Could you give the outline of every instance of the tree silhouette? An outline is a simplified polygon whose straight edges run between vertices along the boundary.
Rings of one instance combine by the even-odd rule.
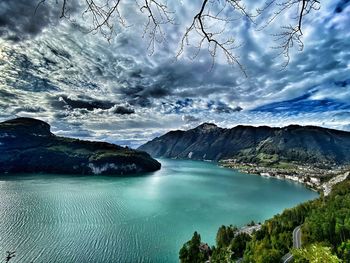
[[[10,262],[11,259],[15,257],[15,251],[7,251],[6,254],[5,262],[7,263]]]
[[[183,53],[186,46],[193,46],[197,48],[193,58],[197,57],[200,50],[206,48],[211,56],[214,63],[219,51],[223,54],[229,64],[237,65],[244,74],[246,74],[244,67],[234,50],[241,45],[236,41],[235,35],[225,33],[227,28],[232,28],[237,27],[239,20],[244,19],[248,21],[255,26],[257,30],[263,30],[273,23],[279,17],[286,16],[289,11],[295,15],[290,19],[286,19],[286,24],[281,26],[281,31],[273,36],[277,44],[275,48],[279,50],[279,54],[285,58],[285,62],[284,67],[288,65],[290,58],[290,49],[296,47],[300,52],[304,46],[302,39],[303,33],[303,24],[305,17],[313,11],[320,9],[320,0],[265,0],[260,8],[252,11],[248,9],[244,0],[201,0],[200,10],[191,10],[193,13],[193,18],[190,24],[186,28],[184,35],[179,39],[180,45],[177,55],[178,57]],[[128,27],[125,18],[122,13],[123,8],[131,1],[119,0],[82,0],[84,10],[82,15],[88,19],[90,23],[90,32],[101,33],[108,41],[112,38],[116,24],[123,27]],[[155,43],[165,41],[165,26],[169,24],[179,25],[174,11],[170,10],[168,3],[164,0],[135,0],[135,4],[139,7],[133,11],[138,12],[147,17],[147,21],[144,28],[144,36],[149,36],[149,41],[148,48],[150,53],[154,53]],[[74,0],[56,0],[60,6],[61,10],[60,15],[61,18],[70,18],[70,11],[68,7],[68,3]],[[38,8],[47,1],[45,0],[39,0],[37,8]],[[195,43],[191,43],[190,36],[196,37]]]

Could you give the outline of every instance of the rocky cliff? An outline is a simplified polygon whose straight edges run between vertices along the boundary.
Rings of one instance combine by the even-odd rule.
[[[93,142],[55,136],[50,130],[49,124],[39,120],[28,118],[18,118],[0,123],[0,173],[36,173],[40,172],[45,173],[74,174],[106,174],[121,175],[154,171],[160,169],[160,163],[153,159],[147,153],[122,147],[112,144],[101,142]]]

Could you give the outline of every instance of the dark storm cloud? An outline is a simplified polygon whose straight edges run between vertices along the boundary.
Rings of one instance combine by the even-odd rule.
[[[120,91],[128,102],[129,104],[144,107],[150,107],[152,104],[153,99],[158,99],[163,98],[167,96],[170,96],[172,92],[171,92],[170,88],[167,88],[163,86],[159,86],[157,84],[153,85],[147,86],[138,85],[134,87],[130,86],[127,87],[120,90]]]
[[[70,58],[71,60],[71,55],[65,50],[49,46],[48,47],[50,50],[55,56],[64,58],[69,60]]]
[[[135,113],[134,109],[123,106],[115,106],[115,107],[111,109],[111,112],[115,114],[126,115],[132,114]]]
[[[88,111],[92,111],[96,109],[100,109],[105,110],[112,108],[115,104],[108,101],[98,100],[85,96],[79,96],[78,98],[74,99],[70,98],[65,95],[63,95],[58,97],[54,97],[51,102],[51,104],[54,108],[59,109],[84,109]]]
[[[336,13],[340,13],[350,4],[350,0],[342,0],[340,1],[339,1],[334,11]]]
[[[244,109],[239,106],[233,107],[233,108],[223,102],[220,101],[216,103],[214,102],[212,102],[208,103],[208,108],[213,110],[218,113],[228,113],[239,112],[243,110]]]
[[[48,0],[44,1],[36,0],[0,0],[0,37],[14,41],[18,41],[38,35],[44,28],[54,25],[58,23],[61,11],[62,3],[61,1]],[[67,9],[71,14],[76,10],[75,1],[69,1],[68,4]]]

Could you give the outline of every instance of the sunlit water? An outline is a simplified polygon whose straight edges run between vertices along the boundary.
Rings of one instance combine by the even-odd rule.
[[[160,171],[142,176],[125,178],[96,176],[86,177],[39,175],[15,176],[9,175],[0,177],[0,255],[5,255],[6,250],[15,250],[17,255],[11,262],[94,262],[120,262],[124,263],[133,262],[178,262],[178,251],[182,244],[191,237],[196,229],[205,241],[213,245],[218,227],[223,224],[235,224],[240,226],[253,220],[257,222],[262,221],[283,210],[306,200],[315,198],[317,194],[296,183],[250,175],[242,174],[230,169],[221,168],[212,163],[166,159],[161,161],[163,167]]]

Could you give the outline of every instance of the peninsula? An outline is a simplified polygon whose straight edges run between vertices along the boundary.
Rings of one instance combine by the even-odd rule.
[[[94,174],[122,175],[154,171],[160,169],[161,164],[145,152],[134,150],[109,143],[88,141],[57,136],[50,132],[50,125],[40,120],[28,118],[18,118],[0,123],[0,173],[46,173],[69,174],[81,175]]]

